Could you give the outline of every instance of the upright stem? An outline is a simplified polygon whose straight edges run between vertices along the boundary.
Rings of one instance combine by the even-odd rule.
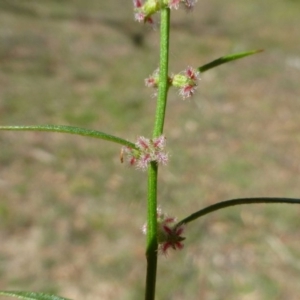
[[[157,270],[157,164],[153,162],[149,165],[148,174],[148,204],[147,227],[147,248],[146,252],[147,262],[147,270],[146,283],[145,300],[151,300],[155,299],[156,274]]]
[[[169,41],[170,19],[170,8],[163,8],[161,11],[161,15],[160,38],[160,54],[159,77],[159,84],[157,104],[156,110],[155,121],[154,129],[153,134],[154,137],[160,136],[163,132],[167,99],[168,87],[168,73],[169,51]]]
[[[157,269],[157,190],[157,183],[158,167],[156,163],[152,162],[148,171],[148,202],[147,225],[147,247],[146,251],[147,263],[147,272],[146,281],[145,300],[154,300],[155,298],[156,275]],[[159,137],[163,132],[164,123],[168,89],[168,77],[169,35],[170,13],[170,8],[161,8],[161,15],[160,38],[160,54],[159,77],[159,85],[155,121],[153,132],[153,137]]]

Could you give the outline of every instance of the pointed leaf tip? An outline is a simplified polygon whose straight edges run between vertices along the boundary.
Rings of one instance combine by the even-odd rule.
[[[204,65],[199,67],[198,70],[202,73],[208,70],[218,66],[222,64],[226,63],[249,56],[255,54],[260,53],[264,51],[263,49],[259,49],[257,50],[252,50],[250,51],[237,53],[224,56],[210,62]]]

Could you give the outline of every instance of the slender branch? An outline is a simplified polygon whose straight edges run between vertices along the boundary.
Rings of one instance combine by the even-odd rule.
[[[136,148],[135,144],[118,137],[101,132],[100,131],[92,130],[87,129],[78,127],[62,125],[29,125],[27,126],[0,126],[0,130],[21,131],[37,131],[56,132],[74,134],[78,135],[91,137],[105,140],[117,143],[132,148]]]
[[[186,224],[199,218],[205,215],[221,209],[229,207],[238,205],[251,204],[259,204],[263,203],[267,204],[276,203],[299,204],[300,204],[300,199],[298,198],[291,198],[269,197],[258,197],[256,198],[240,198],[223,201],[209,206],[198,211],[185,218],[177,223],[175,227],[177,227],[183,224]]]

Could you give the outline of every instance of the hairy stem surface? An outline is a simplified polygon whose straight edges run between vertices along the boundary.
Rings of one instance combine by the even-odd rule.
[[[147,270],[146,281],[145,300],[154,300],[155,298],[156,277],[157,267],[157,188],[157,182],[158,168],[157,164],[153,162],[150,166],[148,172],[148,202],[147,225],[147,248],[146,252],[147,260]],[[153,138],[162,135],[164,125],[168,88],[168,71],[169,49],[169,36],[170,14],[169,8],[162,8],[161,13],[160,42],[160,54],[159,77],[159,85],[155,121],[153,132]]]

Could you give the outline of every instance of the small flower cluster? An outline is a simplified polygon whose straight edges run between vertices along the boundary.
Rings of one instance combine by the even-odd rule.
[[[133,0],[135,15],[135,20],[139,22],[149,23],[149,24],[153,25],[154,23],[152,16],[155,13],[160,10],[160,2],[155,0],[148,0],[143,4],[142,0]]]
[[[159,68],[157,68],[150,76],[145,79],[145,84],[147,87],[151,87],[156,89],[158,88],[159,78]]]
[[[185,99],[190,97],[193,96],[197,87],[197,81],[200,80],[200,72],[189,66],[184,71],[180,73],[173,76],[172,81],[172,85],[179,88],[179,94]]]
[[[184,71],[169,78],[169,85],[172,86],[179,88],[179,93],[182,97],[184,99],[188,98],[194,95],[195,92],[197,87],[197,81],[200,80],[200,72],[189,66]],[[153,73],[152,75],[145,79],[145,85],[148,87],[152,87],[156,89],[157,91],[159,79],[159,69],[156,69]]]
[[[158,247],[159,252],[166,255],[168,250],[171,249],[175,250],[184,248],[183,242],[185,239],[182,235],[184,228],[184,224],[177,227],[175,226],[176,218],[172,217],[168,217],[167,215],[162,212],[160,208],[158,208],[157,213]],[[143,233],[146,234],[147,232],[147,227],[145,224],[143,227]]]
[[[182,4],[188,11],[193,9],[195,4],[198,1],[196,0],[168,0],[168,7],[171,9],[178,9],[181,3]]]
[[[127,159],[130,165],[135,166],[139,169],[145,171],[148,167],[151,162],[156,162],[159,164],[166,165],[168,161],[168,154],[164,150],[166,143],[166,138],[163,136],[151,139],[149,139],[142,136],[138,138],[136,144],[135,142],[136,149],[128,147],[123,147],[122,150],[127,156]]]
[[[143,4],[143,0],[133,0],[134,9],[135,13],[135,20],[153,25],[154,23],[152,16],[161,9],[161,5],[165,5],[163,6],[168,7],[171,9],[178,9],[181,3],[188,10],[192,10],[197,0],[162,0],[164,1],[158,0],[146,0]]]

